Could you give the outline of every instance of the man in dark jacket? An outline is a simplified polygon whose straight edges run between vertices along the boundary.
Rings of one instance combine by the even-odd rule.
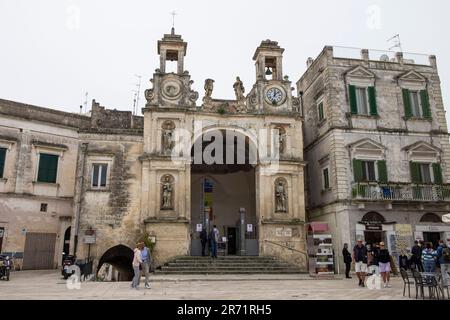
[[[350,272],[352,260],[352,257],[349,251],[348,250],[348,245],[346,242],[342,251],[344,262],[346,266],[346,272],[345,270],[346,278],[351,278],[349,274]]]
[[[357,241],[357,245],[353,248],[353,261],[355,264],[355,271],[358,277],[359,281],[359,286],[364,287],[365,275],[366,277],[367,269],[367,249],[365,245],[363,243],[362,239],[358,239]]]
[[[422,259],[422,249],[418,241],[415,241],[415,245],[413,247],[411,251],[412,255],[411,260],[412,263],[419,272],[424,272],[423,267],[421,259]]]
[[[202,256],[205,256],[205,251],[206,245],[208,242],[207,234],[206,229],[207,228],[203,228],[200,234],[200,238],[202,247]]]

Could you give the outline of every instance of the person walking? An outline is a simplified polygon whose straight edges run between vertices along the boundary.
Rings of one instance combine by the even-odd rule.
[[[217,258],[217,249],[219,238],[219,232],[216,226],[217,225],[214,225],[210,236],[211,246],[211,250],[212,258]]]
[[[425,248],[422,252],[422,256],[424,269],[425,272],[435,272],[436,270],[436,262],[435,258],[437,254],[435,250],[433,250],[433,245],[431,242],[427,242]]]
[[[202,249],[202,254],[203,258],[205,255],[205,251],[206,245],[208,241],[208,239],[206,229],[204,226],[200,234],[200,237]]]
[[[142,261],[140,265],[141,265],[142,272],[144,273],[145,277],[145,288],[150,289],[151,287],[149,281],[149,276],[151,268],[152,259],[150,250],[147,246],[146,248],[144,241],[140,243],[141,251],[141,257]]]
[[[380,248],[377,253],[378,264],[379,266],[379,270],[381,274],[384,286],[384,288],[389,288],[391,287],[390,282],[390,275],[391,269],[390,265],[391,259],[389,251],[385,248],[385,244],[384,242],[380,242],[379,247],[380,245]]]
[[[364,246],[362,239],[357,239],[357,243],[353,249],[353,261],[355,264],[355,269],[357,276],[359,280],[359,286],[364,287],[364,283],[366,274],[367,272],[367,250],[366,246]]]
[[[420,243],[419,245],[419,241],[416,240],[414,243],[415,243],[411,251],[412,256],[411,259],[413,266],[414,264],[415,269],[419,271],[419,272],[423,272],[422,257],[422,249]]]
[[[348,250],[348,244],[346,243],[344,243],[344,247],[342,251],[344,262],[346,266],[345,274],[347,279],[353,278],[349,275],[350,272],[352,260],[352,257],[349,251]]]
[[[134,255],[132,263],[132,265],[134,272],[134,276],[132,281],[131,288],[138,289],[140,277],[140,264],[142,263],[141,252],[142,247],[141,243],[137,243],[136,247],[134,250]]]

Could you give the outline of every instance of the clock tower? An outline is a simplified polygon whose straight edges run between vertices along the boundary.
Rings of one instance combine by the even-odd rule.
[[[291,82],[289,81],[287,76],[283,76],[282,63],[284,49],[279,46],[277,41],[266,40],[261,42],[260,46],[257,48],[253,58],[256,68],[256,82],[250,93],[251,101],[256,104],[255,108],[258,112],[281,113],[299,112],[299,100],[292,96]]]

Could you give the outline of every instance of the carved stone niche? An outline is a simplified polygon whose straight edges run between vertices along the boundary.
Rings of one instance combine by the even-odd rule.
[[[174,205],[175,198],[174,187],[174,182],[175,180],[173,176],[169,174],[165,175],[161,178],[161,205],[160,203],[161,210],[166,211],[170,211],[174,210],[175,206]]]
[[[161,129],[161,153],[164,155],[171,155],[173,149],[175,144],[174,135],[175,126],[174,122],[170,120],[167,120],[163,122]]]
[[[287,138],[286,129],[282,126],[276,126],[275,129],[276,130],[278,131],[278,137],[277,135],[278,141],[278,149],[280,157],[284,155],[286,151],[287,145]]]
[[[288,213],[288,185],[286,179],[282,178],[278,178],[275,180],[274,191],[274,201],[275,199],[274,205],[275,213]]]

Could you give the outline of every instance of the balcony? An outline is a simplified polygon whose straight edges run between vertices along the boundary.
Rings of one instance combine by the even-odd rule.
[[[398,183],[382,184],[369,182],[353,183],[352,186],[352,199],[358,200],[375,201],[419,201],[423,202],[444,201],[450,202],[450,185],[415,184],[407,183]]]

